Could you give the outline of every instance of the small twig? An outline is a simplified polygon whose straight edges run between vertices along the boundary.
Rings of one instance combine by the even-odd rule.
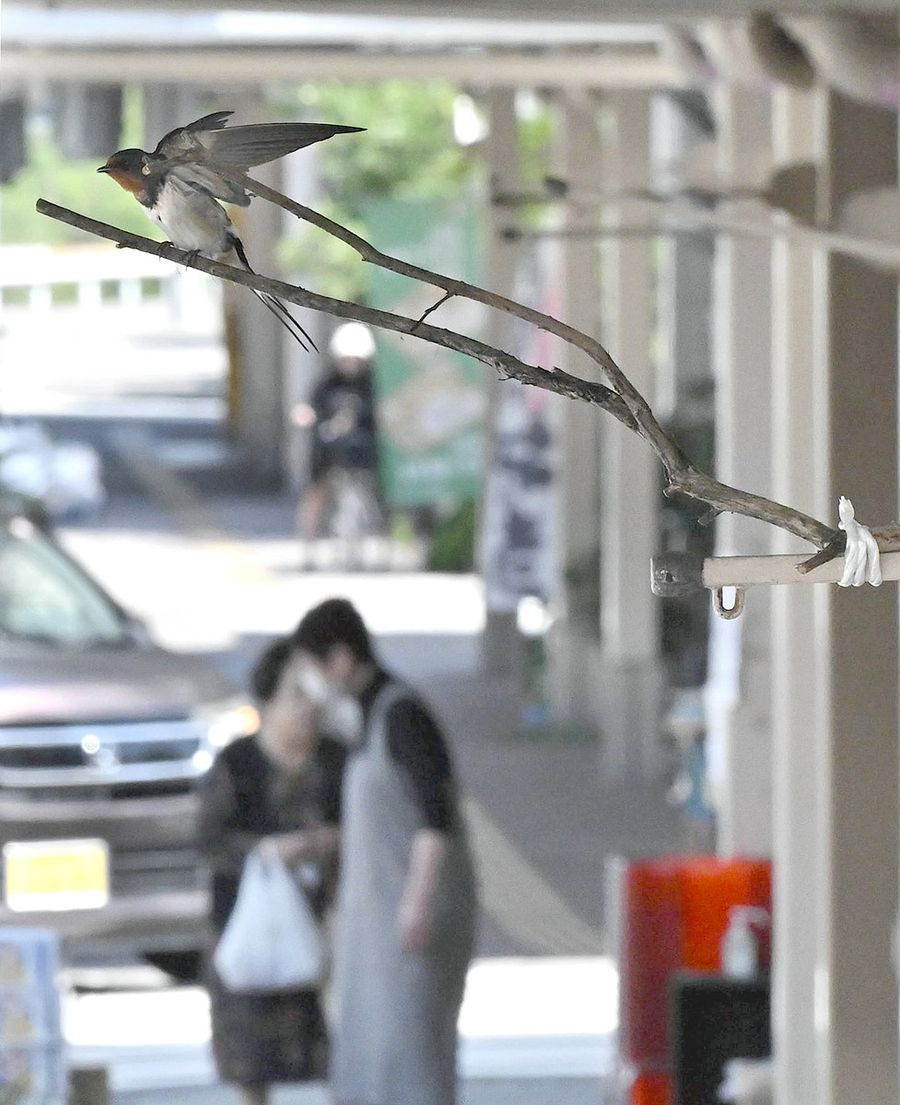
[[[718,509],[712,508],[702,514],[697,521],[698,526],[706,528],[710,526],[721,513]]]
[[[440,300],[426,310],[418,320],[415,329],[417,330],[427,317],[437,310],[450,299],[453,298],[453,293],[448,291]]]
[[[836,558],[843,555],[846,545],[846,533],[839,532],[823,549],[796,567],[796,571],[802,574],[806,574]]]

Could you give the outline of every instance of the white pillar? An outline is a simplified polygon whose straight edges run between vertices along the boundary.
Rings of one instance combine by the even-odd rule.
[[[774,948],[772,982],[772,1018],[776,1105],[821,1105],[823,1099],[817,1073],[814,992],[817,920],[814,904],[821,852],[817,809],[819,804],[817,733],[821,733],[825,694],[818,668],[810,656],[816,638],[815,593],[812,587],[778,587],[772,592],[772,736],[774,911]],[[811,246],[776,237],[773,246],[772,327],[772,496],[818,518],[832,517],[834,505],[827,502],[817,463],[814,418],[816,378],[820,367],[815,356],[813,296],[815,253]],[[780,89],[773,99],[773,146],[777,166],[806,161],[814,155],[814,102],[811,94]],[[773,552],[798,552],[808,546],[778,529]]]
[[[514,89],[493,87],[486,96],[489,130],[486,145],[486,159],[492,190],[516,193],[521,187],[520,148]],[[493,610],[489,606],[482,641],[483,660],[486,669],[498,675],[517,673],[521,667],[522,643],[518,631],[515,613]],[[489,288],[500,294],[515,298],[515,285],[520,253],[519,243],[504,237],[502,231],[509,224],[504,210],[491,206],[490,211],[488,249]],[[489,317],[488,341],[496,347],[508,348],[512,324],[511,317],[492,311]],[[486,471],[490,471],[494,453],[492,437],[496,420],[494,413],[498,389],[504,384],[492,376],[490,408],[486,421],[487,431],[485,454]]]
[[[898,888],[898,650],[897,587],[849,592],[835,588],[816,588],[816,636],[809,653],[820,660],[825,688],[824,728],[817,733],[820,762],[819,834],[822,841],[817,904],[816,1023],[820,1072],[818,1103],[827,1105],[898,1101],[898,1028],[897,987],[890,951]],[[817,332],[823,354],[818,365],[817,453],[824,463],[823,480],[834,517],[839,493],[850,496],[863,523],[897,517],[897,274],[879,271],[849,257],[833,254],[821,266],[816,294]],[[827,173],[824,218],[831,218],[845,198],[860,188],[897,185],[897,115],[891,112],[822,93],[818,101],[817,135]]]
[[[282,326],[246,288],[229,287],[226,299],[236,325],[238,354],[237,405],[235,426],[238,442],[256,477],[270,484],[280,483],[283,473],[284,422],[282,380],[283,367]],[[246,208],[233,212],[233,217],[253,268],[264,275],[273,273],[274,248],[281,231],[281,210],[258,197]],[[281,188],[281,171],[278,162],[254,170],[260,181],[277,189]]]
[[[710,779],[717,806],[720,854],[768,854],[770,848],[770,764],[769,665],[770,593],[752,593],[744,615],[736,621],[715,620],[711,627],[708,695]],[[719,235],[714,266],[713,355],[716,389],[716,475],[724,482],[764,494],[770,487],[770,249],[766,242]],[[770,153],[769,96],[750,88],[727,85],[717,90],[716,107],[719,126],[719,170],[726,183],[735,187],[755,186],[766,177]],[[717,522],[717,553],[765,554],[771,549],[771,528],[735,515],[723,515]],[[740,655],[739,669],[732,663],[736,653]]]
[[[283,395],[285,431],[284,461],[288,486],[298,493],[305,488],[309,479],[309,431],[297,427],[292,420],[292,412],[298,404],[308,403],[325,366],[327,357],[325,316],[293,305],[290,310],[316,342],[322,355],[306,353],[286,331],[282,332],[283,380]],[[313,145],[282,161],[284,193],[314,207],[318,205],[321,190],[318,169],[318,147]],[[283,212],[282,226],[295,234],[300,233],[301,223]],[[308,274],[302,270],[285,274],[285,279],[306,286]]]
[[[581,578],[598,570],[599,492],[599,450],[601,414],[596,408],[574,401],[565,405],[562,447],[563,491],[561,535],[565,541],[564,564]],[[566,205],[564,229],[574,235],[562,239],[561,316],[565,321],[590,334],[600,333],[601,313],[596,206],[592,203],[580,204],[576,201]],[[575,192],[596,187],[602,171],[602,153],[598,137],[597,101],[588,92],[576,92],[559,95],[561,138],[559,154],[562,174]],[[595,581],[588,581],[585,588],[568,587],[568,614],[571,621],[595,640],[599,631]],[[597,364],[568,344],[562,348],[561,357],[565,370],[592,379],[601,379]]]
[[[604,766],[609,777],[652,776],[657,768],[660,748],[659,735],[658,605],[648,585],[648,566],[657,546],[660,477],[657,460],[644,442],[608,417],[600,421],[600,610],[603,669],[600,728],[604,739]],[[651,244],[644,238],[609,238],[602,245],[602,339],[627,376],[652,405],[654,401],[654,366],[650,350],[654,318]],[[643,91],[621,91],[604,98],[602,179],[593,181],[615,192],[648,187],[650,152],[650,97]],[[606,225],[640,220],[640,207],[625,199],[604,211]]]
[[[560,411],[558,541],[558,560],[563,574],[559,619],[551,636],[549,685],[555,714],[605,729],[605,719],[599,716],[594,688],[599,685],[597,667],[600,658],[599,591],[599,462],[600,422],[605,416],[598,409],[578,402],[565,402]],[[601,318],[596,203],[575,201],[566,203],[559,228],[566,232],[559,242],[558,314],[563,320],[585,332],[599,335]],[[598,106],[595,97],[583,90],[555,95],[555,171],[577,192],[595,190],[602,177],[602,154],[598,134]],[[599,366],[570,345],[558,344],[560,367],[577,375],[599,381]]]

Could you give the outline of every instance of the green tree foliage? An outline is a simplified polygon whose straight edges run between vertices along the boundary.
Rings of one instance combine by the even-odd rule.
[[[16,176],[0,189],[0,244],[45,243],[50,244],[85,243],[90,241],[83,232],[35,212],[35,203],[39,196],[138,234],[152,234],[152,226],[133,199],[110,179],[97,176],[96,169],[103,159],[65,159],[56,147],[46,119],[40,119],[30,127],[28,138],[28,162]],[[140,128],[141,101],[138,88],[126,94],[124,108],[123,145],[136,144]]]
[[[320,147],[321,164],[328,191],[353,218],[361,215],[361,203],[370,198],[382,196],[404,199],[441,198],[457,193],[471,176],[474,160],[455,141],[453,130],[453,108],[457,93],[454,87],[442,82],[389,81],[352,85],[331,83],[303,86],[298,90],[297,105],[305,117],[367,128],[363,139],[327,143]]]
[[[61,205],[140,234],[147,234],[152,228],[134,199],[109,180],[96,175],[95,169],[100,162],[95,159],[64,160],[47,133],[39,133],[31,137],[29,163],[0,192],[0,239],[4,244],[45,243],[51,244],[84,243],[88,240],[83,232],[35,212],[35,201],[39,196]]]
[[[444,82],[387,81],[362,84],[325,83],[305,85],[278,102],[283,115],[364,127],[367,133],[323,143],[317,150],[325,195],[315,203],[323,212],[378,244],[377,228],[366,225],[365,208],[368,201],[384,196],[403,199],[455,199],[465,192],[477,175],[478,158],[457,143],[453,131],[453,109],[457,90]],[[325,293],[346,298],[365,299],[367,272],[354,252],[315,229],[298,227],[289,231],[281,255],[285,266],[307,276]]]
[[[378,244],[378,228],[366,225],[366,204],[378,198],[454,200],[472,194],[481,178],[479,151],[458,145],[453,130],[454,105],[459,91],[446,81],[394,81],[351,84],[328,82],[303,85],[274,97],[269,115],[274,119],[302,118],[366,127],[366,134],[349,135],[316,147],[325,195],[313,200],[325,213]],[[40,196],[134,232],[154,236],[154,230],[132,198],[110,180],[96,176],[96,160],[65,160],[56,148],[45,119],[40,121],[29,133],[29,163],[13,180],[0,189],[0,242],[62,244],[87,240],[80,231],[36,214],[33,203]],[[319,231],[298,225],[288,227],[280,255],[283,267],[327,294],[364,300],[368,273],[352,250]],[[549,115],[537,109],[522,121],[524,179],[535,183],[545,170],[549,135]],[[141,89],[135,86],[126,90],[122,145],[137,144],[141,126]]]

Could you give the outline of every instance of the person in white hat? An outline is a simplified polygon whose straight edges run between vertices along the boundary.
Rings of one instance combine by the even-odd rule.
[[[335,469],[350,469],[370,473],[377,471],[378,456],[375,405],[371,367],[375,351],[375,343],[370,329],[362,323],[348,322],[337,327],[330,340],[328,348],[332,366],[318,383],[309,402],[293,409],[293,420],[297,426],[311,429],[313,433],[309,485],[300,505],[298,520],[301,537],[307,542],[315,541],[321,534],[322,523],[329,496],[329,475]]]

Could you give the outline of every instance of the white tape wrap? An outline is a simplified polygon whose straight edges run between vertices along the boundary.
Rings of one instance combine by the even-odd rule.
[[[869,529],[856,521],[853,506],[850,500],[841,496],[839,503],[840,528],[846,532],[846,547],[843,574],[837,585],[844,587],[853,586],[858,587],[867,582],[873,586],[879,586],[882,582],[882,574],[880,564],[880,555],[877,543]]]

